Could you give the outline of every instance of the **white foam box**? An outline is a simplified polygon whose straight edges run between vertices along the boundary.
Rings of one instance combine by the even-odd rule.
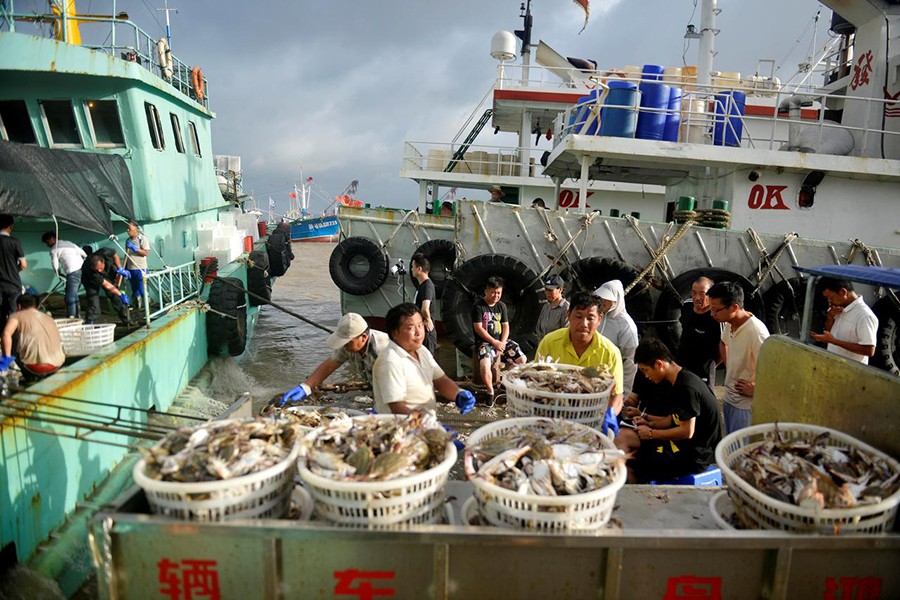
[[[199,249],[211,250],[213,246],[214,235],[214,231],[211,229],[199,229],[197,232],[198,245]]]
[[[230,211],[224,211],[219,213],[219,225],[230,226],[234,226],[235,224],[234,214]]]
[[[237,227],[243,230],[245,236],[249,236],[253,237],[254,242],[258,241],[257,215],[252,214],[244,214],[239,217]]]

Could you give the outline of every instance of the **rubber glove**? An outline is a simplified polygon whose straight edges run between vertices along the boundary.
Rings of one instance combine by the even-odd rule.
[[[122,302],[126,307],[130,306],[130,301],[127,295],[123,293],[119,297]]]
[[[452,442],[456,448],[460,452],[465,449],[465,444],[458,439],[458,432],[446,425],[442,425],[445,431],[449,433],[451,437]]]
[[[476,400],[473,394],[467,390],[460,390],[456,396],[455,403],[461,414],[465,415],[473,409],[476,403]]]
[[[129,280],[131,279],[131,273],[127,270],[121,267],[120,267],[116,269],[116,273],[124,278],[124,279]]]
[[[602,433],[606,434],[611,430],[615,436],[619,433],[619,428],[617,416],[614,410],[610,407],[605,414],[604,421],[601,428]]]
[[[126,248],[134,252],[138,252],[139,248],[134,242],[129,239],[126,243]]]
[[[9,370],[10,366],[15,362],[16,357],[11,355],[9,356],[3,356],[0,360],[0,372],[4,372]]]
[[[299,401],[311,395],[311,388],[304,383],[302,383],[285,393],[281,400],[280,406],[288,402],[295,401]]]

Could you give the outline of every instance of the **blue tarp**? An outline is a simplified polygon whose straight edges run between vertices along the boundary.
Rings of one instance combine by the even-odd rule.
[[[795,267],[796,270],[816,276],[826,276],[870,285],[883,286],[894,289],[900,289],[900,269],[875,266],[853,265],[825,265],[812,267]]]

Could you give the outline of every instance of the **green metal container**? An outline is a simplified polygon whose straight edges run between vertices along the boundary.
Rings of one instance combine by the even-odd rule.
[[[725,200],[713,200],[713,208],[716,209],[725,210],[725,211],[729,210],[729,201]]]
[[[682,211],[689,211],[694,210],[695,204],[695,197],[683,196],[679,198],[677,205],[677,210]]]
[[[619,209],[613,208],[612,208],[609,213],[610,217],[619,217],[620,213]]]

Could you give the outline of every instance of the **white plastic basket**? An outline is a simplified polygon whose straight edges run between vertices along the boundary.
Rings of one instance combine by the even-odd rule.
[[[822,434],[827,434],[826,443],[848,446],[873,454],[888,462],[895,472],[900,471],[900,463],[884,453],[844,433],[823,427],[796,423],[772,423],[753,426],[736,431],[723,438],[716,448],[716,462],[720,467],[737,515],[743,522],[761,529],[774,529],[794,532],[833,535],[840,533],[883,533],[891,530],[900,502],[900,490],[876,504],[849,508],[837,508],[818,510],[798,506],[775,499],[758,490],[734,471],[733,467],[741,456],[772,437],[777,427],[782,439],[789,441],[801,439],[809,441]]]
[[[604,527],[611,517],[617,493],[626,483],[627,471],[624,464],[613,465],[613,482],[597,490],[579,494],[560,496],[546,496],[519,493],[491,483],[475,475],[469,451],[466,451],[466,475],[475,487],[474,493],[482,519],[489,524],[503,527],[534,530],[551,533],[566,533],[576,531],[592,531]],[[468,436],[467,445],[473,448],[486,439],[502,435],[511,430],[549,421],[541,417],[527,417],[502,420],[480,427]],[[575,423],[575,427],[583,427],[595,434],[601,448],[615,450],[615,446],[607,437],[597,430]]]
[[[720,529],[732,531],[736,528],[731,524],[730,520],[735,514],[734,504],[729,497],[727,490],[721,490],[710,497],[709,504],[710,513],[714,521]]]
[[[614,381],[604,392],[584,394],[558,393],[532,389],[514,380],[518,370],[530,366],[527,364],[506,372],[502,375],[502,382],[506,389],[508,415],[513,418],[524,417],[543,417],[569,420],[594,428],[601,427],[608,407],[611,391],[615,385]],[[560,364],[552,364],[553,368],[558,371],[580,371],[582,367]]]
[[[86,356],[113,342],[114,338],[115,324],[82,324],[65,327],[59,330],[60,337],[64,352],[68,356]]]
[[[383,481],[360,482],[354,481],[339,481],[318,475],[308,470],[304,456],[298,462],[298,473],[303,484],[315,500],[316,517],[337,525],[374,529],[396,528],[411,525],[440,523],[445,516],[445,486],[449,473],[457,458],[456,448],[451,441],[447,443],[445,459],[433,468],[404,477]],[[308,441],[314,440],[319,430],[313,430],[305,436]],[[392,415],[379,415],[379,418],[396,418]]]
[[[297,443],[288,456],[275,465],[255,473],[220,481],[188,483],[161,481],[149,478],[144,474],[146,462],[145,458],[140,459],[133,469],[134,482],[144,490],[152,513],[183,520],[202,521],[223,521],[247,518],[282,518],[287,512],[293,487],[293,479],[299,448]]]
[[[54,321],[59,331],[63,330],[64,328],[68,328],[83,325],[83,319],[77,318],[58,318],[53,320]]]

